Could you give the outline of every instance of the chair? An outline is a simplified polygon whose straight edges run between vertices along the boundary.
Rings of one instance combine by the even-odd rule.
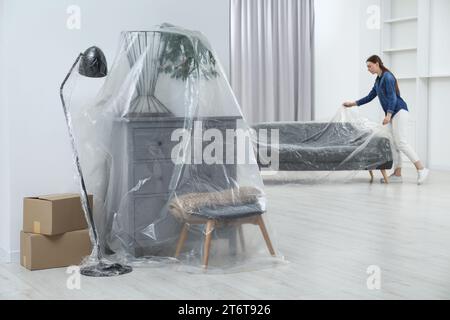
[[[242,250],[245,251],[245,242],[242,227],[243,224],[253,224],[259,226],[268,249],[271,255],[276,256],[262,216],[265,212],[259,201],[263,195],[259,189],[251,187],[243,187],[238,189],[231,189],[218,192],[192,193],[183,195],[172,200],[169,205],[169,212],[182,222],[183,226],[181,232],[176,248],[174,257],[178,257],[187,238],[190,225],[200,224],[206,226],[203,247],[203,268],[208,268],[209,256],[212,239],[212,233],[216,228],[229,227],[236,227],[239,235],[240,243]]]

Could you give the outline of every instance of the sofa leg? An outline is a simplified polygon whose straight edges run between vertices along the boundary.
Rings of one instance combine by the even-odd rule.
[[[371,178],[370,179],[370,183],[372,183],[374,179],[374,175],[372,170],[370,170],[369,173]]]
[[[384,182],[387,184],[389,184],[389,181],[387,173],[385,169],[383,169],[382,171],[381,169],[382,176],[383,174]]]

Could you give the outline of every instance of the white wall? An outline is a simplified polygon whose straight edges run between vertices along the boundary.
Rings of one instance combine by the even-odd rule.
[[[430,73],[433,75],[447,75],[448,77],[436,78],[429,80],[429,157],[430,167],[439,169],[450,170],[450,145],[447,140],[450,135],[450,128],[449,124],[450,114],[450,41],[445,41],[448,37],[450,30],[450,1],[446,0],[432,0],[430,9],[432,18],[430,20],[431,23],[430,28]]]
[[[4,54],[5,45],[4,40],[5,29],[4,18],[4,0],[0,0],[0,149],[0,222],[0,260],[2,260],[9,250],[10,241],[9,240],[10,221],[9,212],[9,135],[8,112],[6,102],[6,96],[4,90],[5,77],[4,70],[4,63],[5,65]]]
[[[315,84],[315,91],[314,95],[315,103],[315,118],[318,120],[330,120],[344,101],[357,99],[359,95],[359,82],[358,78],[361,66],[360,52],[360,35],[359,31],[360,23],[359,0],[315,0]]]
[[[380,5],[380,0],[342,0],[338,1],[328,0],[315,0],[315,15],[316,19],[315,32],[315,98],[316,120],[329,120],[336,113],[342,102],[356,100],[368,94],[373,86],[375,79],[367,70],[365,61],[371,54],[380,54],[380,30],[375,23],[377,18],[376,13]],[[362,115],[374,121],[379,121],[382,111],[377,100],[359,109]]]
[[[443,39],[448,39],[450,28],[450,22],[449,18],[450,14],[450,1],[446,0],[433,0],[430,4],[430,11],[433,18],[430,21],[430,74],[445,74],[450,75],[450,63],[449,59],[450,51],[450,41],[443,41]]]
[[[1,238],[1,246],[14,253],[19,249],[19,233],[22,221],[22,200],[24,196],[39,194],[78,191],[73,176],[72,162],[65,124],[58,95],[60,83],[79,52],[92,45],[97,45],[105,51],[108,61],[112,63],[121,30],[144,30],[166,21],[174,24],[201,31],[208,37],[218,54],[225,69],[229,71],[229,9],[228,0],[192,0],[188,1],[170,0],[57,0],[26,1],[22,0],[2,0],[4,4],[5,19],[1,19],[8,31],[6,35],[7,49],[3,60],[8,61],[5,72],[7,82],[4,86],[8,103],[9,116],[10,163],[11,182],[9,186],[10,192],[10,234],[5,239]],[[81,30],[72,30],[66,29],[67,7],[74,4],[81,8]]]
[[[374,54],[380,55],[381,54],[380,11],[380,6],[381,0],[359,0],[359,14],[360,18],[359,25],[359,64],[358,68],[359,72],[358,77],[358,87],[359,93],[357,99],[365,96],[369,93],[373,86],[376,78],[376,76],[372,75],[367,71],[366,62],[367,58]],[[361,107],[360,111],[362,115],[374,121],[380,122],[384,115],[383,111],[377,98],[373,101]]]

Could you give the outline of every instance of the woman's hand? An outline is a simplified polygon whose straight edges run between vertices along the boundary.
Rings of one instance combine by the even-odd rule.
[[[344,101],[343,106],[349,108],[355,106],[357,106],[356,102],[353,101],[353,102],[348,101],[350,102],[345,102]]]
[[[386,125],[390,123],[392,118],[392,114],[388,113],[384,119],[383,121],[383,125]]]

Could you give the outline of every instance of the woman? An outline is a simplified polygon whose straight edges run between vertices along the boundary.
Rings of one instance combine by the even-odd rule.
[[[366,60],[368,71],[372,74],[377,74],[375,84],[369,95],[357,101],[351,102],[345,102],[342,104],[346,107],[360,106],[368,103],[378,96],[380,102],[385,114],[383,125],[389,124],[394,138],[394,144],[397,151],[394,161],[395,171],[390,177],[389,182],[402,182],[402,177],[401,172],[402,160],[400,151],[404,153],[415,166],[418,173],[417,182],[420,186],[426,179],[430,171],[424,167],[416,153],[407,142],[408,120],[409,114],[406,102],[400,96],[400,92],[397,80],[393,74],[385,67],[380,57],[375,54]],[[380,182],[384,183],[383,177]]]

